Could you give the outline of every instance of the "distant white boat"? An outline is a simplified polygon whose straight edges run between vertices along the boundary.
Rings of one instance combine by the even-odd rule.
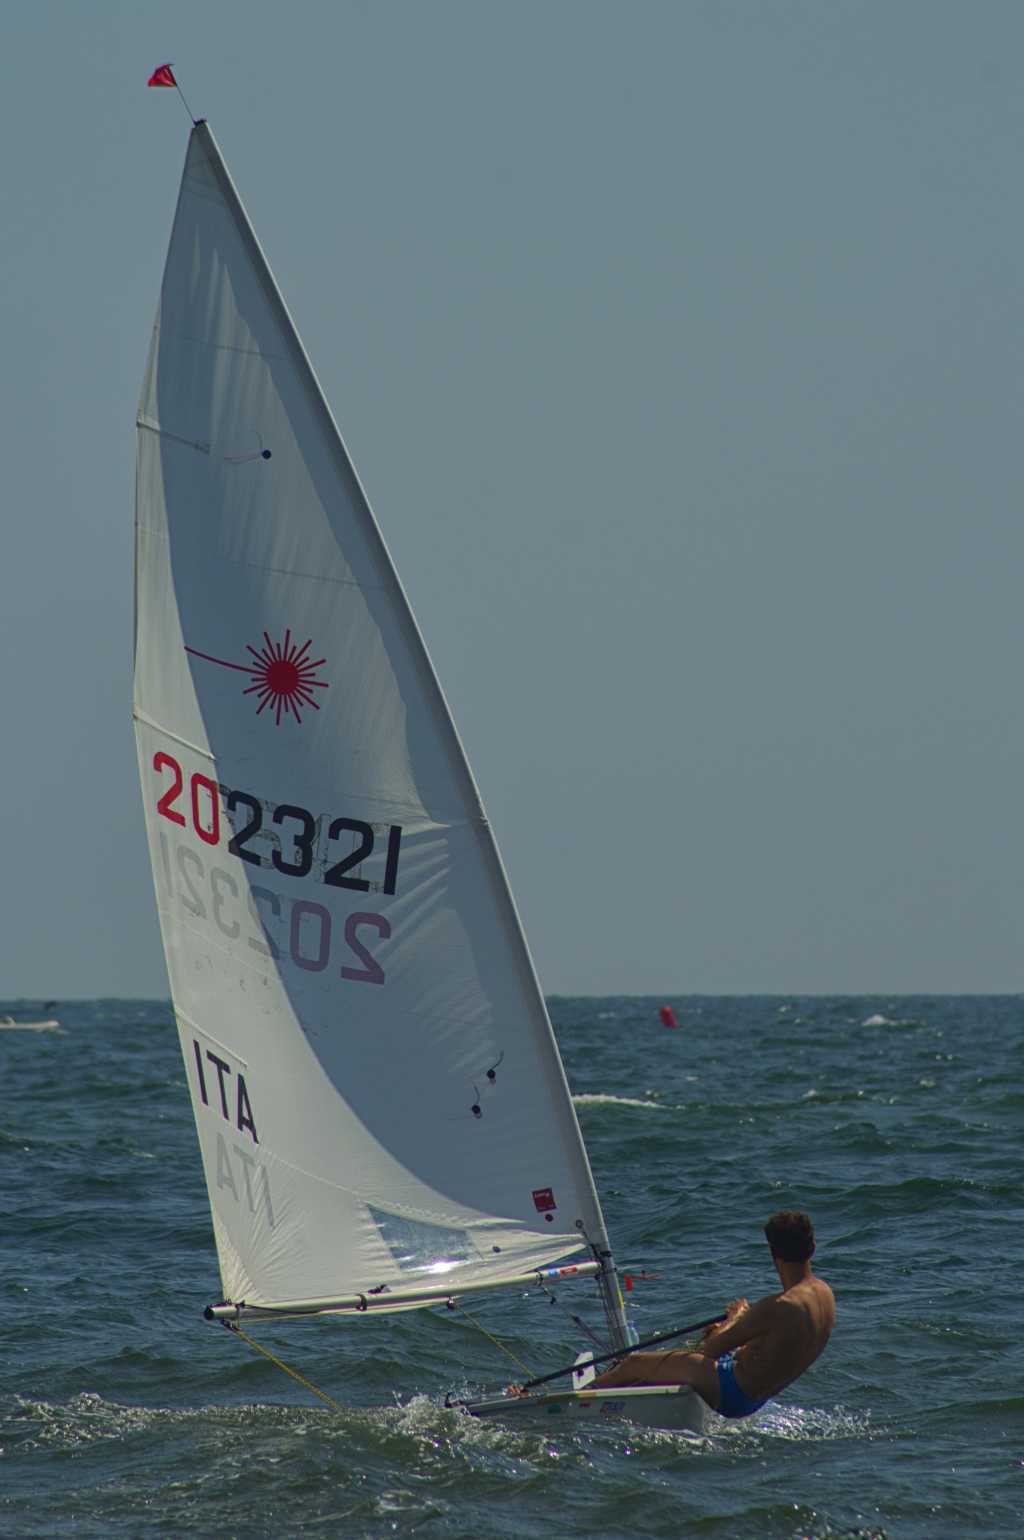
[[[50,1019],[35,1021],[18,1021],[8,1015],[0,1018],[0,1030],[14,1030],[37,1031],[60,1030],[59,1019]]]
[[[346,1318],[355,1333],[369,1316],[446,1304],[468,1293],[541,1291],[589,1280],[600,1309],[601,1352],[621,1352],[632,1339],[602,1212],[549,1019],[490,826],[422,639],[351,462],[208,125],[191,132],[138,415],[135,724],[149,844],[168,971],[209,1194],[223,1293],[205,1315],[226,1325],[312,1316]],[[688,1389],[658,1387],[491,1397],[463,1407],[477,1416],[637,1416],[663,1427],[701,1428],[703,1405]]]

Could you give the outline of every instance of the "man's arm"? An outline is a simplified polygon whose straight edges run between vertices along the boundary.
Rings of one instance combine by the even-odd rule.
[[[704,1357],[715,1359],[761,1335],[769,1329],[776,1311],[777,1303],[774,1296],[768,1296],[750,1306],[744,1301],[734,1302],[741,1307],[733,1313],[733,1307],[729,1306],[729,1318],[721,1328],[711,1330],[696,1351]]]

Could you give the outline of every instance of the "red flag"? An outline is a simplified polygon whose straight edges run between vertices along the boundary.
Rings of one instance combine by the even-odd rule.
[[[177,83],[170,64],[163,64],[154,71],[147,83],[149,87],[176,87]]]

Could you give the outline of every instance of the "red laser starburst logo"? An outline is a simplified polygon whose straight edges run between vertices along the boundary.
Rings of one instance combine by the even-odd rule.
[[[327,688],[329,683],[314,676],[326,659],[311,661],[307,655],[312,645],[312,639],[308,639],[301,648],[292,642],[290,630],[285,630],[283,642],[273,642],[268,632],[263,632],[264,644],[259,650],[247,644],[246,649],[253,661],[248,664],[239,664],[216,658],[187,646],[184,650],[191,655],[212,663],[246,673],[252,681],[242,694],[255,696],[258,703],[256,714],[261,715],[268,706],[277,726],[290,713],[300,725],[303,719],[299,708],[319,710],[319,703],[313,693],[317,689]]]

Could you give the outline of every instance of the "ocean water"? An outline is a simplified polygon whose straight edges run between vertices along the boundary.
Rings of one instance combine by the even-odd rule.
[[[553,998],[551,1010],[619,1262],[640,1274],[628,1299],[642,1336],[712,1314],[733,1296],[769,1293],[775,1282],[759,1227],[776,1207],[807,1206],[819,1230],[817,1266],[838,1295],[838,1329],[820,1362],[753,1420],[688,1436],[609,1422],[583,1432],[516,1431],[444,1409],[445,1391],[491,1390],[522,1374],[462,1315],[441,1311],[360,1322],[293,1323],[252,1334],[340,1403],[334,1412],[224,1329],[204,1323],[200,1311],[220,1291],[183,1067],[167,1003],[115,1001],[60,1003],[61,1034],[0,1030],[3,1244],[0,1376],[0,1533],[5,1537],[467,1537],[778,1537],[782,1540],[913,1540],[1024,1535],[1024,1202],[1024,998],[785,998]],[[589,1284],[545,1300],[490,1297],[465,1308],[536,1374],[561,1365],[582,1345],[568,1311],[597,1315]],[[0,1015],[37,1016],[41,1002],[6,1001]],[[673,1005],[680,1028],[661,1027],[659,1004]]]

